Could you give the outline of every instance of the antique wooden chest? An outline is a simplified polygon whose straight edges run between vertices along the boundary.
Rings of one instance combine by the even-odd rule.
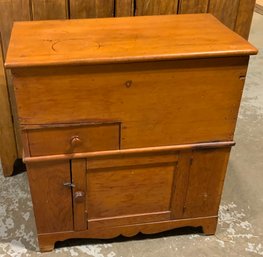
[[[71,238],[112,238],[119,235],[132,236],[140,232],[148,234],[185,226],[202,227],[205,234],[215,234],[218,210],[230,149],[234,145],[233,137],[250,54],[256,54],[257,50],[245,40],[227,28],[209,14],[159,16],[57,21],[18,22],[14,25],[5,66],[11,69],[12,73],[24,150],[24,160],[27,166],[40,247],[41,252],[52,250],[55,242]]]

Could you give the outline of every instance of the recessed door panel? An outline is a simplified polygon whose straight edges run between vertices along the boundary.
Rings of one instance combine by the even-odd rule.
[[[170,219],[171,196],[173,191],[174,175],[176,171],[176,166],[178,157],[176,153],[170,153],[162,154],[149,154],[131,155],[125,156],[121,155],[87,160],[87,164],[86,183],[87,187],[86,194],[86,203],[88,224],[99,225],[97,224],[112,225],[151,222],[165,219],[166,220]]]

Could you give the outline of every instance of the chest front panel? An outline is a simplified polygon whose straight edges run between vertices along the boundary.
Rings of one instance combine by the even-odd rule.
[[[81,122],[92,123],[96,122],[105,123],[120,123],[119,140],[120,149],[169,145],[198,142],[205,142],[219,140],[232,140],[240,101],[244,83],[241,79],[246,75],[247,57],[239,58],[221,58],[164,62],[105,65],[80,67],[16,70],[14,74],[15,88],[18,105],[18,111],[21,124],[26,127],[34,125],[61,123],[76,123]],[[43,100],[39,100],[40,95]]]

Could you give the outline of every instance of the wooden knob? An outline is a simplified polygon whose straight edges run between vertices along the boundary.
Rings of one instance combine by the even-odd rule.
[[[75,147],[81,144],[81,140],[80,140],[79,136],[73,136],[70,141],[71,146],[74,147]]]
[[[74,194],[74,200],[75,202],[79,202],[79,203],[84,201],[85,199],[85,192],[81,191],[76,191]]]

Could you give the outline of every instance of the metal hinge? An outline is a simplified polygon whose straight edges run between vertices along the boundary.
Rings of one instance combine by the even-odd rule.
[[[66,182],[62,185],[69,187],[75,187],[75,184],[68,182]]]

